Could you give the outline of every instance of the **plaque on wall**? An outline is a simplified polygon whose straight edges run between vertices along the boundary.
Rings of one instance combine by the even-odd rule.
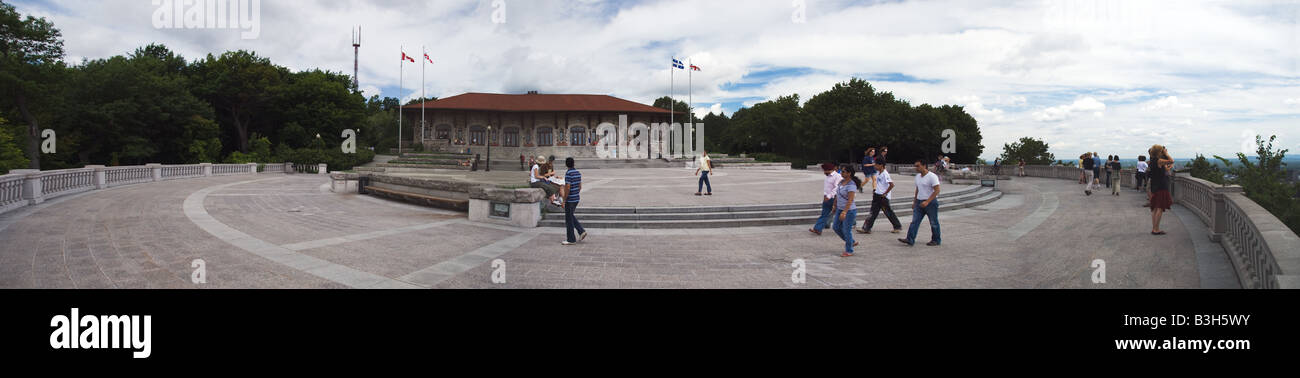
[[[490,202],[490,209],[489,216],[495,217],[508,218],[510,217],[510,203],[494,202]]]

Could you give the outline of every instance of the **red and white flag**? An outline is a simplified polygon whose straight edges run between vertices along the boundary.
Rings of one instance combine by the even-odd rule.
[[[691,63],[690,68],[693,71],[699,71],[701,70],[700,67],[692,64]]]
[[[428,63],[432,64],[434,63],[431,59],[427,53],[424,53],[424,59],[429,62]]]
[[[409,62],[414,62],[414,59],[405,54],[404,51],[403,51],[401,55],[401,59],[404,60],[411,61]]]

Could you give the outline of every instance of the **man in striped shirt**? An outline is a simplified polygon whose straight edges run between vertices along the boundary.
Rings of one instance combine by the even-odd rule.
[[[571,156],[564,161],[568,169],[565,175],[565,182],[561,192],[564,202],[566,233],[567,238],[562,243],[562,245],[571,245],[585,239],[587,235],[585,230],[574,214],[576,208],[580,200],[580,193],[582,185],[581,180],[581,173],[574,168],[574,159]],[[579,236],[575,239],[575,228]]]

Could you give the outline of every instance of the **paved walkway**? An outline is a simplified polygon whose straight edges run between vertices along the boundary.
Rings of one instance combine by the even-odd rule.
[[[1139,193],[1126,190],[1122,196],[1084,196],[1080,186],[1066,180],[1024,178],[998,183],[1006,196],[992,204],[942,213],[943,247],[908,247],[896,242],[897,234],[856,235],[862,243],[857,257],[839,258],[842,243],[831,233],[818,237],[807,232],[808,225],[721,229],[653,230],[594,230],[583,244],[561,247],[563,228],[524,229],[467,222],[464,214],[423,208],[354,194],[335,194],[323,189],[328,180],[319,176],[266,174],[204,178],[132,185],[60,198],[0,216],[0,287],[5,288],[755,288],[1173,288],[1230,287],[1235,281],[1222,250],[1208,240],[1203,225],[1193,215],[1172,213],[1164,218],[1165,236],[1150,236],[1149,214]],[[791,194],[761,195],[781,185],[818,187],[817,174],[799,171],[721,171],[714,181],[716,196],[706,199],[657,185],[677,185],[692,173],[681,169],[588,170],[591,205],[618,205],[629,198],[679,206],[703,200],[725,201],[798,202]],[[1092,284],[1093,259],[1106,261],[1106,284]],[[796,258],[805,261],[807,282],[798,285],[790,280]],[[196,258],[203,259],[207,283],[191,283]],[[505,284],[492,283],[493,271],[504,271]],[[494,268],[496,258],[504,261],[504,270]],[[921,240],[929,238],[928,227],[922,227]]]

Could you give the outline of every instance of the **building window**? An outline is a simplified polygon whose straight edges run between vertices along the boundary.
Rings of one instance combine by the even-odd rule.
[[[570,132],[571,136],[570,145],[575,146],[579,146],[586,145],[588,139],[586,129],[582,127],[571,127]]]
[[[548,127],[541,127],[543,128],[538,128],[537,133],[538,146],[551,146],[553,143],[552,129]]]
[[[436,139],[450,139],[450,127],[445,125],[440,125],[436,127],[435,136]]]
[[[469,145],[486,145],[486,140],[485,136],[486,131],[484,127],[480,126],[471,126],[470,131]]]
[[[519,130],[515,128],[509,128],[504,131],[503,136],[503,146],[514,147],[519,146]]]

